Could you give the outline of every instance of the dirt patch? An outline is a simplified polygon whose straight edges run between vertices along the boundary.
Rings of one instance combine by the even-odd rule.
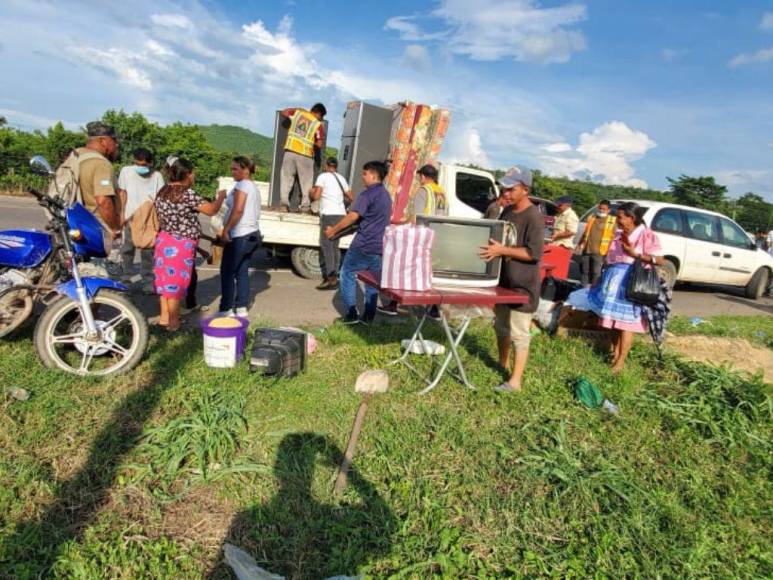
[[[666,347],[692,360],[717,365],[728,365],[737,370],[753,374],[762,370],[765,381],[773,381],[773,354],[771,350],[755,346],[744,339],[700,336],[669,336],[666,341]]]

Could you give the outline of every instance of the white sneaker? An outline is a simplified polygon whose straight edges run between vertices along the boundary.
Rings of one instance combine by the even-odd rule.
[[[236,317],[244,318],[248,318],[249,316],[249,312],[247,308],[241,307],[236,309],[235,313]]]
[[[234,317],[235,315],[234,311],[232,310],[228,310],[226,311],[219,311],[216,316],[220,318],[227,317]]]

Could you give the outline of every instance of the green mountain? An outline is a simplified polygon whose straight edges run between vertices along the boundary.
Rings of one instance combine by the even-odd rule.
[[[200,127],[210,144],[219,151],[231,154],[246,154],[256,158],[261,165],[271,163],[273,152],[273,139],[254,132],[246,128],[230,125],[209,125]]]

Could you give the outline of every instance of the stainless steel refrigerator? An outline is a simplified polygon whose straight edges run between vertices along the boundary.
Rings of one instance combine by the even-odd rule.
[[[389,153],[389,145],[393,115],[392,109],[370,104],[360,101],[348,103],[344,116],[341,144],[339,152],[339,173],[346,178],[355,196],[364,189],[361,174],[363,164],[371,160],[382,161],[387,160]]]

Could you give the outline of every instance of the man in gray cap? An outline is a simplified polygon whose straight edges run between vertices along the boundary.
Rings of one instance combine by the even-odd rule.
[[[529,196],[532,185],[532,174],[528,169],[514,166],[499,180],[501,191],[507,205],[499,219],[513,223],[515,235],[509,235],[504,245],[492,239],[480,251],[480,255],[486,262],[498,256],[504,258],[500,281],[501,286],[512,289],[524,290],[529,296],[529,303],[521,305],[498,305],[495,309],[495,330],[497,337],[500,364],[505,368],[509,368],[511,344],[515,353],[515,358],[510,379],[494,388],[499,392],[515,392],[522,388],[522,377],[528,360],[532,317],[538,306],[540,291],[540,261],[542,257],[544,240],[544,219],[537,206],[530,201]]]
[[[570,196],[561,196],[556,202],[558,207],[559,215],[555,218],[554,227],[554,232],[551,238],[553,244],[561,246],[570,250],[574,249],[575,245],[574,239],[578,230],[579,222],[579,218],[572,208],[573,200]]]

